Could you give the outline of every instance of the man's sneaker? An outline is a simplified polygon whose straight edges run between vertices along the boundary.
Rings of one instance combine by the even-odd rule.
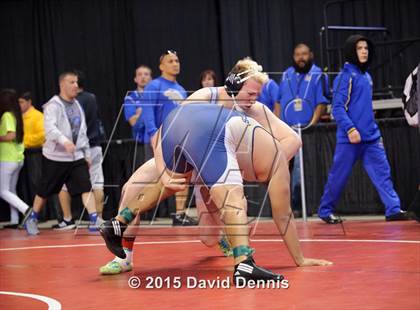
[[[96,221],[93,225],[93,223],[89,223],[88,230],[91,232],[97,232],[99,230],[99,226],[103,223],[104,223],[104,220],[102,218],[98,217],[97,217]]]
[[[194,226],[198,225],[198,222],[194,219],[191,217],[190,217],[184,213],[174,213],[176,214],[171,214],[171,215],[173,222],[173,226]]]
[[[113,275],[131,271],[132,269],[132,263],[129,263],[124,261],[122,262],[113,261],[109,262],[105,265],[101,267],[100,268],[99,270],[101,275]]]
[[[320,217],[325,223],[330,224],[339,224],[343,222],[343,221],[339,216],[332,213],[326,217]]]
[[[126,255],[123,249],[122,242],[122,237],[124,232],[127,227],[127,225],[119,221],[114,218],[104,222],[100,225],[99,230],[105,242],[108,249],[115,255],[120,258],[125,259]]]
[[[24,226],[26,230],[29,235],[35,235],[39,234],[39,230],[37,224],[38,221],[36,219],[32,218],[28,218],[26,222],[25,221]]]
[[[405,211],[400,210],[400,211],[396,213],[389,216],[386,216],[386,221],[404,221],[411,220],[411,218],[409,214]]]
[[[91,232],[98,232],[99,228],[99,225],[98,227],[95,221],[95,223],[91,222],[89,222],[88,227],[88,231]]]
[[[254,260],[252,257],[248,257],[248,258],[235,266],[234,273],[233,277],[235,286],[237,285],[242,286],[246,283],[251,280],[256,282],[258,280],[266,282],[271,280],[276,282],[284,280],[284,276],[276,274],[270,271],[256,265]]]
[[[224,236],[218,241],[219,248],[223,253],[225,257],[232,257],[233,255],[233,251],[228,240],[227,240],[226,236]]]
[[[63,221],[57,224],[52,226],[52,229],[55,230],[70,230],[75,228],[76,226],[73,220],[68,221],[64,220]]]

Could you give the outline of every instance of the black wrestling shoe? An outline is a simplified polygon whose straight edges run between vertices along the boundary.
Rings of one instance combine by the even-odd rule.
[[[276,274],[270,271],[256,265],[255,261],[252,257],[248,257],[248,258],[235,266],[233,277],[234,282],[235,286],[242,286],[246,283],[251,280],[255,282],[259,280],[266,282],[271,280],[276,282],[284,280],[284,276]]]
[[[338,224],[343,222],[343,220],[338,216],[332,213],[333,214],[331,214],[327,217],[320,217],[323,221],[329,224]]]
[[[194,226],[198,225],[198,222],[194,219],[191,217],[190,217],[184,213],[175,213],[171,215],[173,221],[172,224],[174,226]]]
[[[99,230],[105,242],[107,247],[113,254],[122,259],[126,259],[126,255],[123,249],[122,242],[122,237],[124,232],[127,227],[127,225],[119,221],[114,218],[104,222],[99,226]]]
[[[404,221],[411,220],[411,218],[407,212],[401,210],[395,214],[388,216],[386,216],[386,221]]]

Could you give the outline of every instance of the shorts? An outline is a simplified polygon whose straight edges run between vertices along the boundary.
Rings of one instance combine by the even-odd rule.
[[[91,158],[91,165],[89,168],[90,180],[92,185],[92,189],[94,190],[99,189],[103,189],[104,183],[104,178],[102,164],[103,155],[102,154],[102,149],[99,145],[94,147],[90,148]]]
[[[37,195],[43,198],[47,198],[53,194],[58,194],[62,188],[65,183],[68,190],[71,195],[75,195],[90,192],[92,188],[90,180],[88,165],[85,159],[69,162],[52,161],[44,156],[42,158],[42,176],[37,191]]]
[[[102,153],[102,149],[99,145],[94,147],[90,148],[91,158],[91,164],[89,168],[89,172],[91,185],[93,190],[103,190],[104,184],[104,178],[102,166],[102,161],[103,157]],[[62,188],[63,191],[68,191],[68,190],[65,184],[64,184]]]

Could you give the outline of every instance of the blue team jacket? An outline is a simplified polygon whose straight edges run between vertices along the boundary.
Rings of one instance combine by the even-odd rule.
[[[368,142],[376,140],[380,137],[380,132],[374,118],[372,103],[372,79],[368,72],[363,73],[357,66],[346,62],[342,70],[334,80],[332,106],[332,113],[337,123],[337,143],[349,143],[348,133],[355,129],[359,131],[362,142]]]

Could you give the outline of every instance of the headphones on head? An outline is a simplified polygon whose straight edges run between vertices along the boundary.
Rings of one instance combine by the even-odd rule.
[[[259,72],[261,70],[256,70],[253,68],[237,73],[230,72],[227,77],[225,81],[224,87],[229,96],[234,97],[236,97],[239,92],[242,88],[246,80],[247,80]],[[254,72],[244,78],[240,77],[250,72]]]

